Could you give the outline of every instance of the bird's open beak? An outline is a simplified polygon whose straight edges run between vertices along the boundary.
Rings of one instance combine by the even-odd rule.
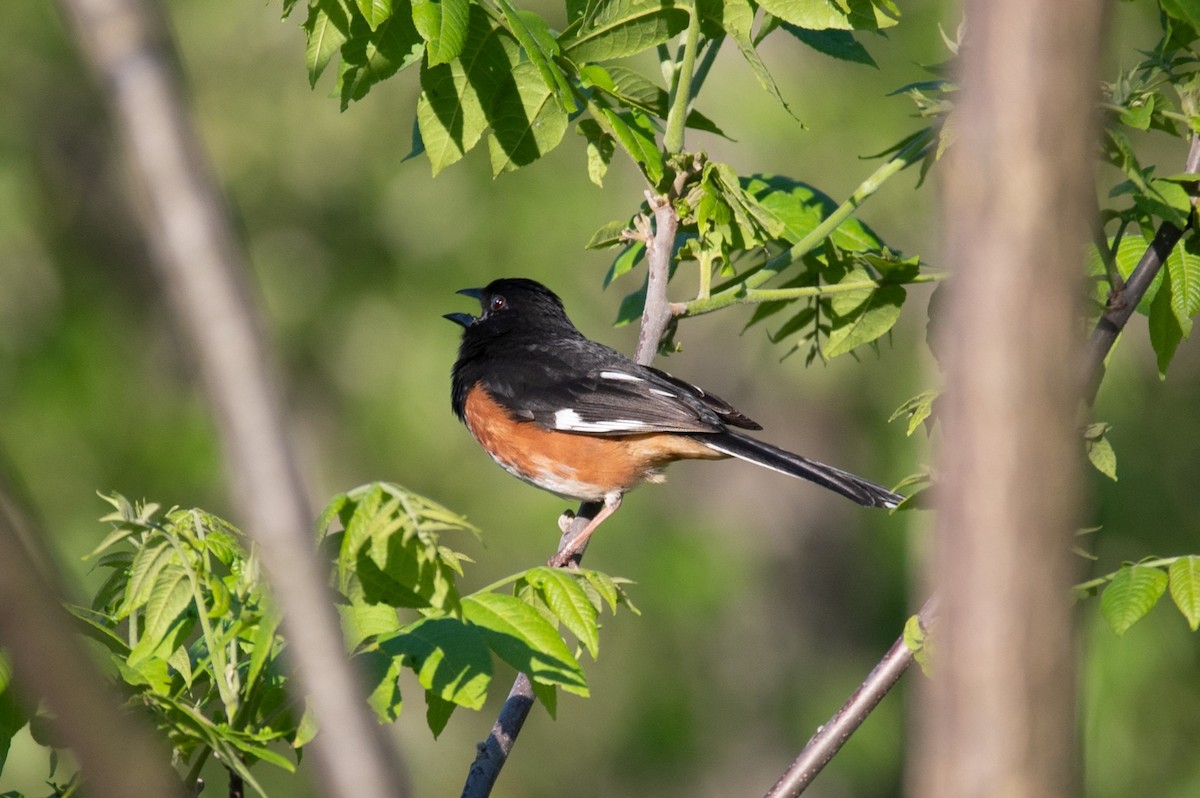
[[[443,318],[454,322],[465,328],[469,327],[479,319],[467,313],[458,312],[456,313],[445,314]],[[483,289],[479,288],[469,288],[459,290],[456,293],[480,300],[482,296]]]
[[[467,313],[457,312],[459,313],[454,313],[444,314],[443,318],[454,322],[465,328],[470,327],[477,319],[473,316]]]

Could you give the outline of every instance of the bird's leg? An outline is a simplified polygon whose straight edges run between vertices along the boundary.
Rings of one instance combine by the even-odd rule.
[[[622,500],[622,493],[614,492],[605,496],[602,507],[581,531],[563,547],[555,558],[559,566],[570,562],[575,555],[582,551],[591,535],[600,524],[619,508]]]

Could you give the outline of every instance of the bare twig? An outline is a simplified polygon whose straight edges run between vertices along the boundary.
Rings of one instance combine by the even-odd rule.
[[[118,710],[120,699],[87,655],[67,613],[62,609],[60,591],[50,581],[50,559],[43,551],[31,556],[16,530],[29,522],[18,517],[10,492],[0,483],[0,642],[11,657],[17,693],[30,710],[43,700],[54,715],[54,729],[79,760],[89,795],[105,798],[125,798],[129,796],[184,796],[183,784],[169,765],[170,753],[140,720]],[[30,540],[45,539],[40,534]]]
[[[828,722],[820,727],[771,790],[766,794],[766,798],[792,798],[801,794],[830,761],[903,675],[911,663],[914,656],[900,636],[863,682]],[[933,623],[937,602],[929,600],[918,615],[922,628],[927,628]]]
[[[1115,284],[1109,296],[1107,308],[1088,341],[1084,363],[1087,378],[1089,403],[1095,399],[1103,373],[1105,360],[1118,336],[1184,232],[1172,223],[1164,221],[1159,227],[1150,245],[1129,277],[1123,284]],[[1200,137],[1193,135],[1184,170],[1190,173],[1200,170]],[[1193,207],[1197,202],[1198,192],[1196,184],[1189,186]],[[1194,224],[1193,218],[1189,218],[1189,224]]]
[[[312,745],[326,795],[341,798],[401,795],[405,784],[393,750],[367,712],[364,690],[347,662],[342,635],[326,583],[326,569],[319,563],[312,540],[310,510],[295,464],[274,381],[276,369],[250,289],[244,257],[190,117],[161,7],[147,0],[59,0],[77,42],[89,58],[116,127],[140,197],[143,223],[175,315],[191,340],[216,417],[241,525],[261,547],[262,561],[281,612],[288,654],[297,671],[299,690],[307,697],[322,731]],[[126,794],[154,794],[141,789]]]

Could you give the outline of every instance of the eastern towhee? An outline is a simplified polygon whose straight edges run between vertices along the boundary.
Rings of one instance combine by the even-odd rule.
[[[758,430],[762,427],[718,397],[655,368],[639,365],[624,355],[581,334],[567,316],[560,299],[543,285],[524,278],[497,279],[484,288],[459,291],[481,302],[482,316],[454,313],[444,316],[465,328],[452,375],[452,409],[489,455],[511,474],[544,490],[579,501],[600,502],[604,505],[572,544],[577,549],[596,527],[619,506],[624,493],[645,482],[662,482],[662,469],[675,460],[737,458],[824,486],[865,506],[896,507],[905,497],[850,473],[807,459],[754,438],[734,428]]]

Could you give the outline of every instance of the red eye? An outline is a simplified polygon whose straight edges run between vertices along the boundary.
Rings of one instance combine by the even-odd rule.
[[[490,300],[489,305],[489,312],[497,312],[503,310],[507,307],[507,302],[504,296],[498,295],[493,295]]]

